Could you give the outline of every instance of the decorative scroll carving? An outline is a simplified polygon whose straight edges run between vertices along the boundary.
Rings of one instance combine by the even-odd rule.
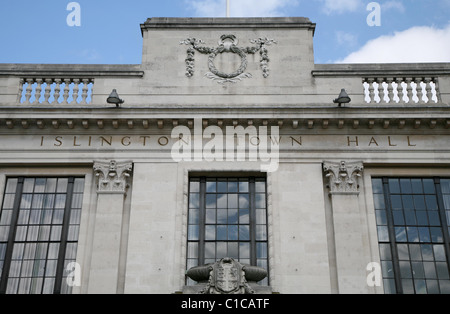
[[[201,294],[255,294],[259,288],[257,285],[250,286],[249,281],[254,283],[262,280],[267,277],[267,271],[264,269],[259,267],[244,265],[231,258],[224,258],[213,264],[191,268],[187,273],[187,276],[196,281],[200,282],[201,289],[196,293]]]
[[[128,186],[128,181],[131,176],[132,170],[132,162],[117,162],[114,160],[109,161],[96,161],[94,164],[94,172],[97,179],[97,193],[125,193]]]
[[[194,74],[195,50],[203,54],[209,54],[208,65],[210,72],[206,73],[205,76],[222,84],[229,82],[231,83],[235,83],[245,78],[251,78],[252,74],[245,72],[248,65],[247,54],[254,54],[259,51],[261,56],[260,65],[263,72],[263,77],[266,78],[269,76],[269,69],[268,65],[269,61],[267,46],[277,43],[275,40],[266,38],[260,38],[249,41],[256,46],[243,48],[237,46],[239,42],[235,35],[222,35],[219,41],[219,46],[216,48],[211,48],[200,46],[200,45],[205,43],[202,40],[194,38],[189,38],[180,42],[180,44],[190,45],[187,51],[186,68],[186,76],[191,78]],[[241,59],[241,65],[235,72],[229,73],[225,73],[218,70],[214,63],[214,61],[218,54],[226,53],[224,52],[237,54]]]
[[[343,161],[339,163],[329,162],[325,162],[323,167],[325,175],[325,177],[329,180],[328,185],[332,194],[336,194],[359,193],[359,186],[358,182],[362,174],[364,168],[362,162],[354,162],[350,163]]]

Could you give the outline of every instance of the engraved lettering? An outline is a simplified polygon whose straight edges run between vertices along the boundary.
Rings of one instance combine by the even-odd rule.
[[[301,135],[298,139],[298,140],[295,138],[291,136],[290,139],[291,137],[292,142],[292,146],[294,146],[294,142],[298,144],[300,146],[302,146],[302,139]]]
[[[109,137],[109,140],[107,139],[103,136],[101,136],[100,138],[101,140],[101,142],[102,148],[106,142],[110,147],[112,144],[112,136]]]
[[[358,137],[357,135],[354,140],[351,140],[350,136],[347,137],[348,146],[350,147],[352,143],[355,144],[356,148],[357,147],[359,146],[359,142]]]
[[[131,138],[128,136],[124,137],[123,137],[121,141],[121,143],[123,146],[127,146],[126,147],[131,145]]]
[[[372,137],[370,141],[368,146],[372,146],[370,145],[375,144],[376,146],[380,146],[379,145],[374,137]]]
[[[168,145],[169,141],[169,139],[167,137],[163,136],[158,139],[158,143],[160,146],[164,146]]]
[[[77,141],[77,136],[74,136],[73,146],[76,147],[80,147],[81,145],[82,144],[78,144]]]
[[[143,141],[143,145],[145,148],[146,144],[146,140],[151,138],[149,137],[151,136],[140,136],[140,139],[144,140]]]
[[[58,137],[55,137],[55,141],[54,145],[55,147],[59,147],[63,145],[62,139],[64,139],[60,136],[56,136]]]
[[[412,144],[411,141],[410,136],[407,136],[408,144],[409,147],[416,147],[417,145],[416,144]]]
[[[391,147],[395,147],[398,145],[396,144],[392,144],[391,139],[390,135],[389,137],[388,135],[388,140],[390,148]]]

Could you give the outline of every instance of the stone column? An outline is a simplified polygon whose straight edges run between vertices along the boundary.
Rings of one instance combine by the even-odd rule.
[[[348,162],[342,161],[341,163],[325,162],[323,166],[327,185],[330,191],[332,210],[336,259],[338,292],[344,294],[362,293],[366,292],[366,266],[364,260],[362,220],[361,218],[358,199],[360,191],[358,183],[363,171],[363,166],[362,162]]]
[[[118,286],[119,265],[123,215],[124,207],[124,199],[128,186],[128,182],[132,172],[132,162],[117,162],[113,160],[111,161],[98,161],[94,162],[94,171],[97,181],[97,192],[98,194],[92,255],[89,280],[89,286],[88,293],[97,294],[116,294]]]

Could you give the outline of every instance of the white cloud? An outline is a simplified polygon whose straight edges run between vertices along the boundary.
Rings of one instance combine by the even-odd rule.
[[[386,2],[381,5],[382,10],[387,11],[393,9],[395,9],[402,13],[403,13],[407,10],[406,9],[401,1],[392,0]]]
[[[352,53],[343,59],[335,63],[413,63],[436,62],[450,62],[450,24],[442,29],[431,27],[413,27],[407,30],[400,32],[396,32],[392,35],[379,37],[366,43],[362,48],[357,51]]]
[[[270,17],[286,15],[286,9],[293,6],[297,6],[300,0],[230,0],[230,15],[233,17]],[[194,11],[196,16],[209,17],[222,17],[226,15],[226,0],[195,0],[185,2],[191,6]]]
[[[347,12],[354,12],[359,9],[363,7],[364,7],[364,1],[362,0],[317,0],[323,3],[323,7],[322,9],[325,13],[329,15],[334,14],[341,14]]]

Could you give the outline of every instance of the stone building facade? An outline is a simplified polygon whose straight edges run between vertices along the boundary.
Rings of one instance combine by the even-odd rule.
[[[195,283],[185,275],[188,269],[228,258],[265,269],[268,276],[259,285],[281,294],[294,293],[449,293],[450,159],[450,64],[315,64],[313,40],[316,25],[306,18],[194,19],[172,18],[151,18],[141,25],[143,40],[142,65],[62,65],[0,64],[0,293],[179,293]],[[106,102],[114,88],[125,103]],[[351,97],[350,103],[336,100],[342,89]]]

